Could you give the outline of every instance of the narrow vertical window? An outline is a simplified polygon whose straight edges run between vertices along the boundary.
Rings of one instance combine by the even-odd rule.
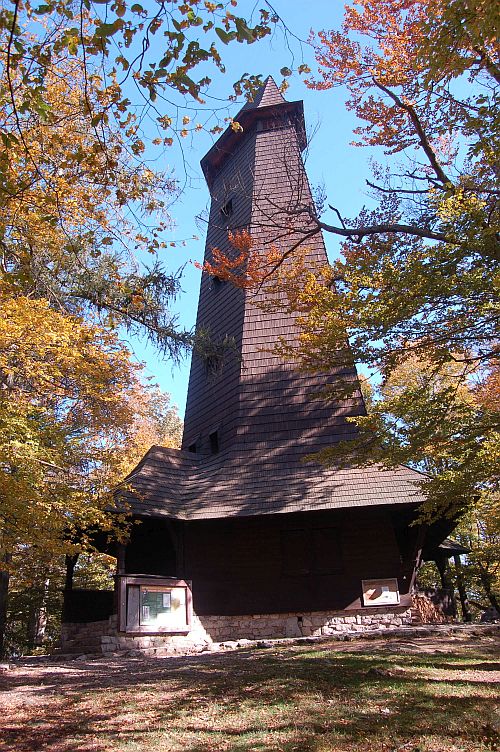
[[[219,452],[219,436],[218,431],[215,431],[209,434],[209,438],[210,450],[212,454],[215,454]]]
[[[222,207],[220,211],[223,217],[227,219],[233,214],[233,203],[232,199],[229,199]]]

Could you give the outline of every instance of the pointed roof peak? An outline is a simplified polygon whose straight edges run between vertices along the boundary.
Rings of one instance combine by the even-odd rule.
[[[285,122],[294,124],[299,140],[299,146],[302,151],[306,146],[304,117],[302,101],[291,102],[286,100],[281,93],[272,76],[268,76],[261,87],[257,90],[253,102],[247,102],[239,111],[233,119],[241,125],[243,129],[235,131],[231,126],[223,133],[201,161],[202,168],[209,187],[211,187],[214,175],[228,156],[234,152],[241,140],[241,133],[248,133],[259,119],[269,119],[276,117]]]
[[[286,101],[282,95],[272,76],[269,75],[265,80],[263,85],[257,91],[253,100],[245,104],[241,111],[246,111],[253,109],[280,104]]]

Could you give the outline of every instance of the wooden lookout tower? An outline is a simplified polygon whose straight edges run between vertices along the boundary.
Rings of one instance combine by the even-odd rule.
[[[436,547],[450,530],[411,525],[423,500],[418,484],[420,474],[406,467],[390,470],[373,467],[329,468],[305,458],[318,450],[355,435],[355,426],[347,418],[365,413],[354,367],[322,376],[302,374],[271,351],[279,336],[291,341],[298,335],[294,315],[267,311],[261,304],[266,288],[255,294],[203,273],[196,326],[206,331],[213,343],[233,343],[205,358],[193,355],[181,450],[153,446],[128,479],[129,490],[122,493],[139,525],[133,526],[129,544],[119,550],[113,618],[103,631],[113,649],[134,644],[141,649],[172,649],[228,639],[307,635],[408,623],[415,576],[424,546]],[[252,102],[235,117],[243,130],[226,130],[201,162],[211,197],[205,258],[210,261],[213,247],[231,253],[228,231],[249,230],[255,248],[298,246],[310,261],[328,263],[322,234],[294,234],[289,217],[313,202],[301,155],[306,143],[302,102],[286,102],[270,77]],[[317,394],[340,378],[351,380],[355,387],[350,399],[322,401]]]

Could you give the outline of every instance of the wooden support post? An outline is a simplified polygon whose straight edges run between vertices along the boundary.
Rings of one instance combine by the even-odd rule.
[[[79,557],[78,553],[74,555],[66,555],[65,559],[66,569],[65,581],[64,590],[65,592],[73,590],[73,585],[74,571],[77,561]]]
[[[117,543],[117,569],[116,573],[119,575],[125,574],[126,570],[126,545],[122,543]]]

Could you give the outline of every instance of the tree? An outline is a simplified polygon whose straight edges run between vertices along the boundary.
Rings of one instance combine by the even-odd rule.
[[[286,226],[282,228],[278,261],[249,246],[244,263],[240,258],[238,275],[247,263],[252,271],[261,258],[261,283],[276,284],[285,293],[287,309],[298,312],[301,332],[298,342],[280,342],[278,350],[306,370],[323,372],[361,363],[382,384],[375,413],[355,420],[361,428],[360,439],[323,453],[325,462],[380,461],[391,464],[402,460],[421,468],[431,442],[443,460],[440,477],[424,483],[429,496],[426,517],[445,514],[452,517],[472,503],[484,487],[498,483],[493,470],[498,454],[498,403],[480,401],[499,379],[494,364],[498,355],[498,263],[500,248],[497,153],[500,139],[498,112],[498,9],[480,0],[362,0],[354,6],[347,6],[343,29],[313,35],[320,76],[308,84],[318,90],[345,85],[349,93],[348,105],[362,122],[356,130],[361,143],[384,148],[388,164],[375,166],[375,180],[369,182],[375,208],[363,208],[357,218],[349,222],[331,205],[339,223],[324,222],[317,207],[297,201],[286,220],[294,245],[286,248]],[[297,247],[322,229],[344,238],[340,256],[329,268],[307,269],[296,254]],[[418,361],[422,379],[390,392],[400,368],[410,369]],[[354,385],[341,383],[331,398],[345,397]],[[389,423],[394,410],[399,420],[402,411],[408,423]],[[256,284],[253,272],[247,284]]]
[[[443,515],[453,518],[472,506],[479,496],[498,493],[500,450],[497,401],[498,369],[467,352],[448,351],[417,339],[407,339],[404,346],[390,348],[387,330],[382,334],[382,312],[380,341],[362,341],[350,330],[350,342],[354,341],[354,359],[362,358],[373,370],[379,363],[382,378],[374,383],[367,415],[353,419],[359,428],[357,438],[322,451],[322,459],[328,463],[381,462],[389,466],[409,464],[429,474],[421,483],[429,501],[421,509],[421,515],[429,521]],[[348,318],[346,297],[326,283],[333,271],[329,268],[322,273],[302,270],[302,277],[296,263],[280,285],[286,290],[288,305],[299,312],[300,334],[298,344],[283,342],[277,347],[284,356],[299,358],[300,365],[307,370],[323,372],[334,364],[349,363],[352,351],[345,347],[345,333],[341,328]],[[326,395],[333,399],[344,398],[354,386],[340,383]],[[356,294],[363,295],[359,278]],[[394,307],[395,317],[401,312],[401,307]]]
[[[27,646],[34,643],[40,614],[50,612],[53,624],[54,582],[59,582],[61,568],[57,562],[64,553],[77,553],[93,546],[89,531],[97,527],[115,535],[125,534],[125,517],[113,511],[112,490],[154,441],[178,441],[179,419],[167,396],[142,386],[138,378],[138,368],[114,335],[72,316],[52,310],[47,301],[5,295],[0,298],[0,530],[0,551],[6,572],[14,572],[14,597],[11,613],[15,623],[15,613],[27,615],[29,628],[25,636]],[[5,621],[8,575],[4,579],[0,602]]]
[[[128,475],[152,446],[157,445],[180,449],[182,439],[183,423],[178,414],[177,405],[172,405],[170,395],[161,391],[157,386],[144,387],[140,384],[135,392],[131,404],[134,415],[130,425],[127,443],[121,447],[119,458],[120,468],[118,473],[121,479]]]
[[[498,408],[496,404],[488,404],[483,397],[491,376],[484,382],[474,380],[474,374],[465,374],[463,364],[451,361],[438,368],[434,364],[420,360],[415,356],[410,356],[392,372],[376,390],[368,407],[368,415],[355,419],[360,429],[358,438],[353,440],[351,451],[363,459],[367,457],[372,461],[380,460],[395,465],[409,463],[427,473],[422,485],[429,500],[421,509],[421,515],[432,519],[438,509],[440,513],[453,517],[466,508],[482,508],[481,519],[488,518],[486,510],[494,508],[493,500],[497,497],[499,480],[496,471],[500,457],[498,435],[495,430]]]
[[[345,328],[352,337],[355,359],[372,362],[377,359],[389,370],[410,349],[443,362],[459,351],[464,362],[487,363],[495,357],[498,320],[495,273],[500,250],[498,191],[496,155],[500,136],[496,84],[500,83],[499,71],[494,64],[498,51],[495,32],[499,14],[486,2],[467,0],[445,3],[440,0],[363,0],[360,10],[348,6],[342,32],[319,33],[316,52],[322,81],[312,85],[323,89],[343,82],[350,92],[349,106],[365,124],[356,130],[363,143],[383,146],[387,155],[406,155],[406,165],[392,159],[387,169],[375,169],[383,184],[369,183],[379,204],[375,211],[363,210],[352,228],[323,225],[324,229],[350,239],[343,249],[346,260],[334,265],[332,276],[345,308]],[[366,44],[351,39],[358,34]]]
[[[109,516],[110,488],[136,458],[141,443],[136,433],[161,440],[166,428],[145,428],[145,421],[168,414],[158,394],[145,396],[128,353],[113,333],[125,327],[129,333],[146,335],[159,349],[175,358],[194,341],[190,333],[180,331],[169,307],[179,288],[179,274],[166,269],[164,258],[171,223],[167,206],[178,190],[173,178],[153,169],[142,128],[146,118],[152,118],[157,136],[149,148],[160,148],[159,157],[175,142],[202,128],[175,105],[164,105],[173,93],[200,104],[211,79],[193,77],[197,66],[208,62],[224,70],[217,44],[252,43],[270,32],[270,13],[263,10],[254,28],[232,11],[237,2],[211,3],[198,0],[155,2],[151,12],[138,3],[53,0],[40,4],[13,0],[0,10],[0,217],[0,556],[1,568],[0,635],[4,630],[9,569],[20,548],[52,556],[85,545],[85,532],[91,525],[110,530],[121,523],[120,515]],[[247,74],[235,86],[235,96],[255,86],[256,80]],[[150,50],[154,35],[162,39],[160,56]],[[212,131],[223,130],[217,121]]]
[[[453,556],[454,560],[446,571],[446,587],[458,589],[459,583],[464,590],[460,599],[462,618],[465,622],[472,617],[482,617],[485,612],[496,614],[500,613],[500,539],[499,520],[500,520],[498,495],[492,497],[480,498],[473,507],[460,521],[453,533],[453,538],[470,551],[467,555]],[[425,588],[443,587],[442,577],[432,562],[428,562],[419,570],[418,581],[419,586]]]
[[[129,353],[120,346],[115,336],[73,317],[52,310],[46,301],[10,296],[3,291],[0,301],[0,556],[8,571],[17,546],[31,546],[46,557],[71,548],[69,541],[89,526],[101,524],[110,530],[121,522],[119,516],[112,522],[106,509],[110,502],[109,489],[116,480],[117,450],[126,442],[133,415],[131,400],[137,388],[137,368],[131,363]],[[4,575],[0,613],[4,621],[8,576]]]
[[[40,551],[34,547],[22,546],[14,548],[10,569],[4,653],[10,655],[32,654],[36,650],[42,649],[47,645],[55,645],[60,633],[60,619],[62,604],[63,559]]]
[[[206,76],[197,81],[190,77],[199,65],[208,61],[220,69],[224,68],[217,44],[235,42],[253,43],[269,32],[270,14],[262,10],[261,23],[252,28],[232,12],[235,4],[203,3],[198,0],[155,2],[150,12],[139,4],[74,2],[70,0],[52,0],[40,5],[15,0],[0,12],[0,67],[0,135],[4,148],[0,160],[0,273],[23,294],[45,298],[54,306],[74,314],[97,316],[107,327],[124,326],[131,332],[148,336],[156,346],[174,357],[193,342],[190,333],[178,331],[176,320],[168,309],[179,289],[179,276],[166,268],[164,258],[171,222],[166,208],[179,189],[174,179],[152,168],[152,155],[146,152],[144,123],[147,119],[157,135],[147,149],[160,149],[159,159],[174,141],[202,128],[186,115],[175,117],[180,107],[167,101],[172,94],[199,103],[211,80]],[[257,80],[247,75],[235,85],[235,93],[251,90]],[[149,50],[155,35],[162,38],[160,59]],[[218,122],[211,130],[223,130]]]

